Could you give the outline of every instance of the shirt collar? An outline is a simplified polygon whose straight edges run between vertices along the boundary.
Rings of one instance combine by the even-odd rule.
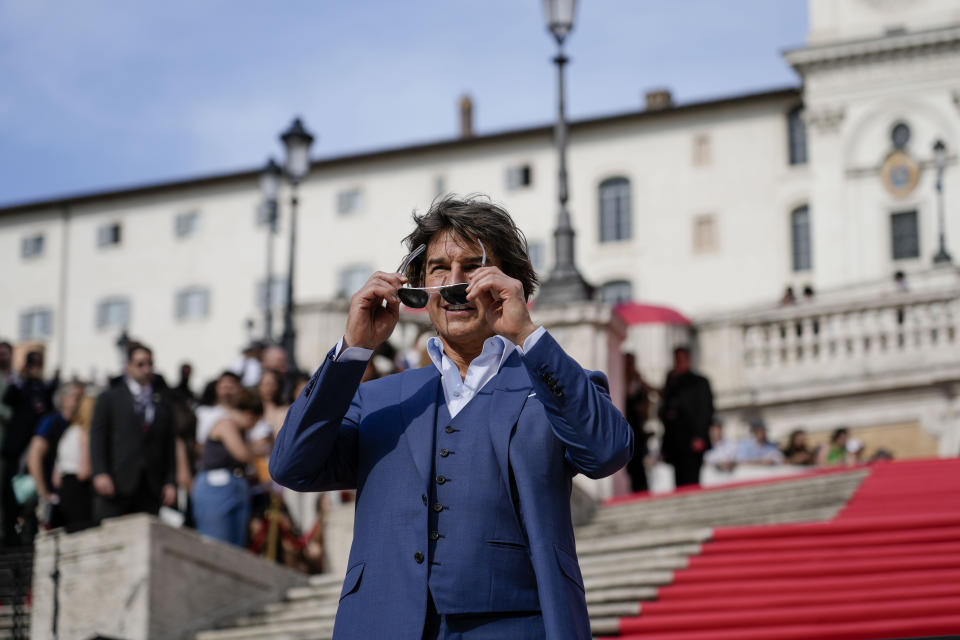
[[[133,396],[139,396],[145,393],[149,393],[151,391],[151,387],[149,384],[145,386],[141,385],[137,382],[128,376],[125,377],[127,386]]]
[[[475,360],[485,356],[497,356],[496,372],[498,372],[517,346],[508,339],[500,335],[494,335],[484,341],[481,353]],[[442,340],[436,336],[430,338],[427,343],[427,351],[431,360],[442,376],[444,372],[443,365],[443,359],[445,355]]]

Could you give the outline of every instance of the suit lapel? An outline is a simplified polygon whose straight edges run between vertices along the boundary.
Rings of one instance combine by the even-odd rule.
[[[501,473],[509,492],[513,494],[509,480],[509,446],[511,435],[532,387],[520,354],[515,351],[508,358],[495,379],[496,389],[491,407],[489,428],[494,450]],[[511,500],[516,498],[511,495]]]
[[[425,484],[429,484],[432,465],[432,456],[435,421],[440,375],[435,366],[431,364],[401,376],[401,414],[406,427],[404,431],[408,446],[418,471],[422,477]]]

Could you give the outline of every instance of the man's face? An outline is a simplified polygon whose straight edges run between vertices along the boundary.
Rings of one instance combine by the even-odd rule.
[[[686,373],[690,368],[690,355],[685,351],[677,351],[674,356],[674,370],[678,373]]]
[[[272,346],[263,351],[262,362],[262,367],[266,369],[271,369],[283,374],[287,374],[288,365],[286,352],[282,347],[276,346]]]
[[[142,386],[149,383],[153,375],[153,363],[151,354],[147,351],[143,349],[136,349],[128,360],[126,367],[126,375]]]
[[[216,387],[216,395],[219,404],[223,404],[229,406],[234,406],[241,389],[240,385],[232,376],[224,375],[218,381]]]
[[[426,252],[424,286],[430,287],[468,282],[467,276],[480,266],[482,261],[482,252],[478,243],[466,240],[449,230],[433,235]],[[468,344],[474,342],[481,344],[487,338],[494,335],[485,318],[485,302],[475,300],[465,305],[454,306],[447,302],[439,295],[430,295],[427,308],[430,319],[438,334],[445,344]],[[488,252],[486,263],[498,265],[497,259]]]

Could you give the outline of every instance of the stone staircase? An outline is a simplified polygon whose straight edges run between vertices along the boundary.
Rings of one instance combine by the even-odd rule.
[[[592,630],[595,635],[617,635],[620,618],[638,616],[641,602],[655,600],[659,588],[672,583],[675,571],[686,569],[690,557],[699,554],[703,543],[711,539],[714,527],[830,520],[843,508],[868,473],[863,469],[794,477],[725,488],[681,492],[663,497],[646,497],[616,502],[599,507],[591,521],[576,529],[578,555],[583,575]],[[320,575],[311,577],[309,586],[291,588],[282,602],[272,603],[249,615],[230,620],[220,628],[197,633],[196,640],[272,639],[277,640],[325,640],[331,637],[343,576]]]
[[[30,637],[30,618],[29,595],[32,577],[33,553],[32,547],[10,547],[0,549],[0,640],[24,640]]]

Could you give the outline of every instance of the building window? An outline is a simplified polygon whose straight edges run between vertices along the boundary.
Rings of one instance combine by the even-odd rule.
[[[535,272],[539,273],[542,272],[545,267],[546,259],[546,247],[544,241],[528,241],[528,256]]]
[[[509,167],[506,174],[507,186],[508,189],[518,189],[528,187],[532,185],[532,167],[528,164]]]
[[[338,285],[337,296],[349,298],[364,285],[374,271],[369,265],[354,265],[341,269],[338,275]]]
[[[196,211],[188,211],[177,214],[175,218],[175,233],[176,237],[181,238],[190,236],[196,233],[199,227],[199,213]]]
[[[435,197],[441,197],[447,193],[446,177],[442,175],[438,175],[434,177],[434,189],[433,189]]]
[[[119,245],[121,241],[121,225],[118,223],[111,223],[98,227],[97,232],[97,243],[98,247],[103,247],[115,245]]]
[[[604,180],[599,187],[599,230],[600,242],[610,242],[626,240],[631,237],[631,204],[630,183],[628,179],[621,177]]]
[[[894,260],[918,258],[920,255],[918,219],[917,211],[898,212],[891,215],[892,256]]]
[[[20,340],[38,340],[47,338],[52,335],[52,311],[47,308],[34,308],[20,313],[20,324],[19,328]]]
[[[209,310],[209,290],[205,288],[195,287],[191,287],[177,292],[175,298],[175,316],[177,320],[197,319],[207,317]]]
[[[286,305],[287,293],[287,277],[272,277],[271,294],[271,308],[283,307]],[[265,295],[266,289],[265,284],[265,280],[261,280],[256,284],[255,297],[255,304],[258,309],[264,309],[266,304]]]
[[[601,301],[605,303],[616,304],[623,302],[627,302],[632,300],[632,285],[629,281],[623,280],[617,280],[603,284],[600,291]]]
[[[24,259],[34,258],[42,256],[44,251],[44,241],[45,239],[43,234],[38,233],[23,237],[21,244],[21,254]]]
[[[791,229],[792,263],[793,271],[806,271],[812,269],[812,257],[809,208],[806,204],[791,211]]]
[[[716,252],[718,248],[717,228],[716,219],[714,215],[707,214],[696,216],[693,221],[693,250],[694,254],[707,254]]]
[[[711,151],[710,138],[708,134],[698,134],[693,137],[692,162],[694,166],[705,166],[710,164],[711,160]]]
[[[109,329],[124,329],[129,327],[130,304],[128,299],[124,298],[108,298],[98,302],[96,313],[96,327],[98,330]]]
[[[352,188],[338,192],[337,197],[337,213],[344,214],[357,213],[361,211],[363,207],[363,191],[359,188]]]
[[[279,215],[278,208],[276,203],[271,204],[264,201],[262,201],[255,207],[255,226],[260,227],[267,226],[270,221],[272,215],[274,218],[274,230],[276,226]]]
[[[807,160],[806,126],[802,107],[796,107],[788,113],[788,135],[789,157],[789,164],[793,165],[806,164]]]

